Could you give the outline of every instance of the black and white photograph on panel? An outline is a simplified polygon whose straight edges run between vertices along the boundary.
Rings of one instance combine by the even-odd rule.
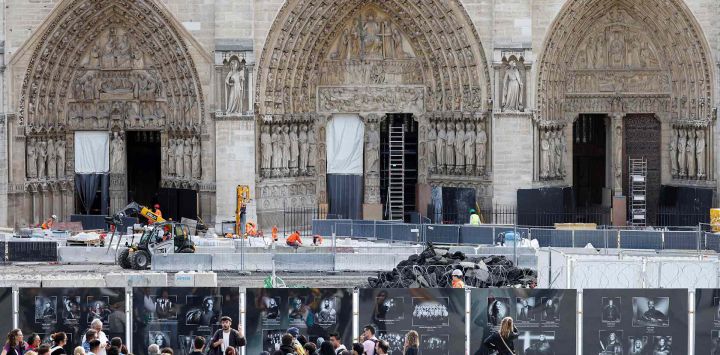
[[[479,355],[487,355],[491,354],[498,349],[491,349],[484,345],[484,341],[495,332],[499,332],[502,320],[506,317],[512,317],[519,336],[513,342],[516,354],[520,355],[529,354],[547,354],[568,355],[576,353],[577,295],[577,290],[563,290],[521,289],[503,288],[501,289],[472,289],[471,294],[470,327],[470,354]],[[509,302],[509,307],[505,306]]]
[[[57,321],[57,296],[35,296],[35,322],[43,324],[54,323]]]
[[[622,317],[620,310],[621,303],[622,301],[620,297],[602,297],[602,322],[608,322],[613,323],[621,321]]]
[[[507,317],[511,315],[510,298],[508,297],[496,297],[492,296],[488,298],[487,322],[489,326],[499,326],[503,318]]]
[[[388,343],[389,347],[388,355],[402,355],[403,353],[404,347],[407,331],[403,331],[399,332],[378,332],[376,337],[380,340],[384,340]]]
[[[623,354],[670,354],[673,349],[676,354],[688,354],[688,289],[584,289],[583,294],[583,353],[598,354],[618,354],[621,350]],[[708,331],[705,340],[706,347],[701,353],[708,353],[710,346],[710,332]],[[609,350],[607,344],[614,343],[609,337],[613,334],[620,347],[617,351],[614,345]],[[710,323],[714,323],[714,306],[708,315]],[[706,304],[711,305],[714,300],[710,296]],[[596,308],[592,305],[603,305]]]
[[[222,306],[222,297],[210,295],[201,296],[193,295],[188,295],[186,298],[186,302],[187,310],[184,317],[186,325],[191,325],[208,326],[219,325]]]
[[[62,296],[62,310],[61,314],[62,318],[64,324],[71,325],[75,325],[79,324],[81,317],[81,306],[82,302],[80,296]]]
[[[359,322],[361,331],[367,324],[376,329],[376,337],[391,340],[395,344],[404,343],[408,332],[412,329],[418,333],[420,341],[419,354],[464,354],[465,330],[465,291],[461,289],[442,289],[428,288],[426,289],[361,289],[359,299]],[[402,350],[398,350],[394,347],[394,353],[402,354]]]
[[[419,355],[450,355],[449,350],[450,334],[444,334],[442,335],[426,335],[420,337]]]
[[[633,297],[632,301],[633,307],[633,316],[632,325],[635,327],[667,327],[670,325],[670,321],[667,315],[670,307],[670,301],[669,297],[658,297],[654,298],[648,297]]]
[[[695,340],[694,344],[695,350],[695,354],[703,354],[720,355],[720,319],[718,314],[720,307],[720,289],[695,289],[695,327],[694,336]]]
[[[527,297],[523,298],[519,297],[516,300],[516,319],[515,319],[518,323],[529,322],[533,322],[537,320],[537,315],[536,308],[538,300],[534,297]]]
[[[174,350],[176,354],[185,354],[196,336],[200,336],[210,340],[214,333],[220,329],[220,317],[227,316],[232,319],[231,328],[237,329],[240,316],[239,306],[240,300],[239,289],[235,287],[206,288],[200,287],[164,287],[160,288],[134,288],[133,293],[133,353],[144,353],[150,344],[162,343]]]
[[[555,343],[555,331],[525,331],[519,332],[518,341],[520,342],[520,346],[526,355],[554,355]]]
[[[621,330],[598,330],[598,336],[597,340],[599,343],[599,355],[608,355],[623,354],[624,340],[624,332]]]
[[[343,344],[351,344],[354,335],[352,331],[352,289],[324,288],[287,288],[283,289],[249,288],[246,294],[246,336],[248,343],[245,350],[249,354],[259,354],[264,351],[273,353],[275,347],[279,348],[279,342],[282,336],[291,327],[297,328],[300,334],[306,337],[309,341],[314,342],[321,338],[327,342],[330,334],[336,332],[340,335]]]
[[[86,319],[88,326],[93,320],[98,319],[102,321],[104,325],[109,324],[109,317],[112,312],[109,305],[109,296],[87,296],[86,302],[87,310],[87,315]]]
[[[100,319],[103,323],[103,331],[108,338],[118,336],[126,338],[125,330],[126,326],[126,293],[124,288],[20,288],[18,298],[18,326],[26,336],[33,333],[41,334],[42,341],[52,345],[50,337],[53,333],[64,332],[67,336],[68,340],[64,348],[67,353],[71,353],[74,348],[81,345],[83,335],[93,319]]]
[[[412,298],[413,306],[412,324],[413,327],[434,326],[447,326],[449,321],[449,314],[448,312],[449,298],[438,297],[440,298],[430,300],[423,298]]]

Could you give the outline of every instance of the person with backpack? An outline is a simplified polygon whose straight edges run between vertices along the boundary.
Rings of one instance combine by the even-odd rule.
[[[484,344],[487,348],[498,352],[498,355],[515,355],[514,345],[514,341],[518,336],[518,331],[514,324],[512,317],[506,317],[502,319],[499,332],[493,332],[489,337],[485,339]]]
[[[23,355],[24,351],[27,346],[23,339],[23,332],[19,329],[15,329],[8,333],[6,342],[0,355]]]
[[[370,325],[366,325],[363,329],[363,334],[361,335],[361,339],[364,351],[366,355],[376,355],[375,348],[378,342],[378,338],[375,337],[375,330],[374,326]]]
[[[62,355],[66,354],[64,347],[67,343],[67,335],[63,332],[59,332],[51,335],[53,342],[53,346],[50,350],[50,355]]]

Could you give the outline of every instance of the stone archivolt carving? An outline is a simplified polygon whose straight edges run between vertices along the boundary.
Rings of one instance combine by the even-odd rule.
[[[202,178],[201,145],[201,141],[198,137],[194,136],[170,136],[167,140],[167,145],[164,150],[166,155],[165,160],[167,163],[166,171],[163,175],[171,180],[180,180],[189,182],[193,182]]]
[[[425,137],[421,141],[424,146],[420,148],[424,155],[421,159],[427,161],[427,169],[431,175],[480,176],[485,176],[488,172],[486,168],[488,161],[488,136],[487,123],[483,114],[430,113],[425,116],[427,120],[427,129],[421,126],[421,132],[426,130]]]
[[[45,181],[50,180],[65,179],[65,164],[66,160],[65,153],[65,143],[63,135],[50,135],[48,136],[32,136],[27,139],[25,148],[26,156],[26,168],[25,175],[28,180],[41,180]]]
[[[305,176],[313,176],[315,172],[317,153],[317,139],[315,131],[315,123],[310,115],[286,115],[274,117],[270,120],[260,123],[260,140],[259,144],[260,156],[260,176],[264,178],[279,178]]]
[[[707,140],[709,127],[707,122],[686,122],[688,123],[674,124],[672,127],[668,145],[670,170],[671,176],[675,179],[700,180],[705,180],[709,177],[706,169],[708,162],[708,145]]]
[[[544,181],[561,180],[567,176],[565,161],[567,150],[567,145],[564,130],[565,124],[542,123],[538,128],[539,138],[539,178]]]
[[[317,86],[357,85],[362,84],[391,85],[405,84],[414,85],[425,83],[428,95],[422,98],[428,110],[483,110],[489,91],[489,71],[477,33],[459,1],[423,1],[409,6],[402,0],[381,1],[343,0],[332,0],[321,2],[302,0],[284,5],[271,28],[267,43],[263,47],[258,76],[268,79],[259,81],[256,89],[258,109],[261,115],[300,112],[312,112],[317,105]],[[369,110],[365,112],[389,112]]]
[[[424,88],[411,86],[393,87],[357,86],[359,87],[319,87],[318,112],[331,113],[354,112],[409,112],[418,113],[424,111]]]

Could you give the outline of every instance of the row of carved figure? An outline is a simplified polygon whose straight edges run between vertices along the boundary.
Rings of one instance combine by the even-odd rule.
[[[566,140],[562,130],[556,130],[552,128],[540,128],[540,180],[556,180],[563,179],[567,174],[565,169],[564,160],[567,149]]]
[[[313,175],[317,156],[317,142],[313,125],[291,123],[287,124],[264,125],[261,130],[260,140],[261,158],[261,176],[266,177],[284,177]]]
[[[65,172],[65,163],[66,159],[65,152],[65,141],[61,139],[46,138],[37,138],[33,137],[27,142],[26,151],[26,170],[28,179],[49,179],[64,178]]]
[[[191,138],[170,138],[168,141],[167,156],[167,172],[168,176],[183,179],[201,179],[201,149],[200,142],[196,136]]]
[[[488,139],[484,122],[469,122],[464,124],[460,122],[455,123],[440,121],[436,123],[430,123],[427,136],[428,166],[430,173],[460,175],[484,174],[486,167],[486,156]]]
[[[706,158],[706,134],[704,128],[694,128],[673,128],[669,143],[671,174],[673,178],[691,178],[704,179],[706,176],[705,162]]]

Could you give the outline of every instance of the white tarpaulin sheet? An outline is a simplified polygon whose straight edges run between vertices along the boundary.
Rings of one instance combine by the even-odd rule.
[[[75,132],[74,141],[74,157],[75,173],[80,174],[105,173],[109,173],[109,136],[108,132]]]
[[[326,138],[327,148],[327,174],[340,174],[363,175],[364,128],[364,124],[357,114],[337,114],[327,123],[327,134]]]

